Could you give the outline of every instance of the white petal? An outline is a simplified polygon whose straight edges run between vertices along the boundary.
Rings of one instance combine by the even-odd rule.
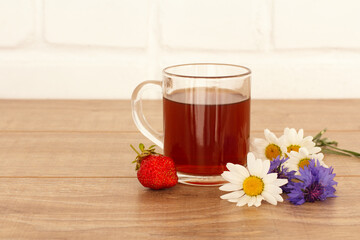
[[[275,134],[270,131],[269,129],[265,129],[264,132],[266,140],[270,143],[274,143],[278,144],[278,139]]]
[[[302,139],[305,143],[305,141],[308,142],[312,142],[313,138],[312,136],[308,136]]]
[[[263,198],[261,195],[257,195],[259,196],[256,196],[256,201],[254,205],[256,207],[260,206],[261,204],[261,200],[262,202]]]
[[[302,158],[304,158],[309,155],[309,153],[307,149],[302,147],[299,149],[299,156]]]
[[[261,159],[267,159],[265,155],[265,151],[261,151],[263,152],[254,152],[254,153],[256,157],[256,158]]]
[[[299,166],[298,165],[300,161],[300,158],[291,156],[289,159],[289,160],[286,161],[284,166],[288,168],[290,172],[291,171],[295,171],[299,170]]]
[[[285,143],[280,146],[280,147],[282,154],[283,156],[285,152],[286,154],[287,152],[287,146],[286,148],[287,144],[286,145]]]
[[[232,168],[234,164],[232,163],[228,163],[227,162],[226,167],[231,173],[232,169]]]
[[[281,145],[282,145],[286,139],[285,135],[283,135],[278,138],[280,146]]]
[[[253,153],[251,152],[250,151],[247,155],[247,162],[252,161],[254,161],[256,159]]]
[[[273,195],[266,191],[263,191],[261,195],[263,196],[265,200],[271,204],[276,205],[277,205],[277,202]]]
[[[287,127],[284,129],[284,135],[283,135],[286,139],[289,134],[290,129]]]
[[[321,150],[321,148],[319,147],[314,147],[310,149],[309,150],[310,155],[311,154],[315,154],[320,152]]]
[[[247,204],[251,197],[245,194],[245,195],[242,196],[238,201],[237,206],[245,206],[243,205]]]
[[[319,160],[321,162],[323,160],[324,156],[324,154],[320,153],[314,153],[316,154],[312,154],[308,156],[311,160],[312,159]]]
[[[260,159],[255,159],[249,162],[248,160],[248,168],[250,175],[252,175],[260,177],[262,172],[262,160]]]
[[[317,155],[316,158],[318,160],[321,162],[322,161],[324,157],[323,153],[318,153],[320,154],[315,154]]]
[[[267,142],[271,143],[272,141],[269,139],[270,131],[269,129],[264,129],[264,135]]]
[[[277,179],[277,173],[270,173],[263,177],[263,180],[265,184],[269,184],[273,182]]]
[[[223,185],[219,188],[219,189],[223,191],[234,191],[242,189],[242,185],[235,184],[231,183],[227,183]]]
[[[306,141],[308,142],[304,142],[300,143],[301,147],[306,148],[310,154],[311,152],[315,146],[315,143],[311,141]]]
[[[227,201],[232,202],[236,203],[235,202],[237,203],[239,199],[237,198],[233,199],[227,199]]]
[[[249,207],[255,204],[256,200],[256,196],[252,196],[248,203],[248,207]]]
[[[288,183],[288,180],[286,179],[276,179],[273,183],[274,185],[279,186],[279,187],[284,185]]]
[[[232,173],[228,171],[224,171],[221,175],[225,180],[232,183],[237,184],[241,181],[240,180],[237,176]]]
[[[270,161],[268,160],[264,160],[262,164],[262,172],[261,177],[267,175],[269,171],[270,167]]]
[[[272,196],[279,202],[283,202],[283,199],[281,195],[280,194],[276,194]]]
[[[330,168],[322,161],[320,161],[320,165],[326,168]]]
[[[246,178],[243,176],[238,172],[236,166],[235,168],[235,164],[231,163],[227,163],[226,166],[229,171],[237,178]]]
[[[256,159],[256,173],[253,175],[260,177],[262,177],[263,164],[263,160],[259,159]]]
[[[236,165],[236,167],[239,173],[246,178],[250,176],[249,172],[248,171],[244,166],[240,165]]]
[[[298,165],[297,164],[293,164],[289,163],[285,166],[288,168],[288,171],[298,171],[299,169]]]
[[[265,147],[266,146],[270,143],[268,142],[264,139],[259,138],[255,138],[253,141],[253,145],[256,146],[260,145]]]
[[[291,144],[292,145],[293,145],[297,143],[297,134],[295,129],[293,128],[292,127],[289,131],[288,137],[289,141]]]
[[[253,154],[250,152],[249,154],[248,152],[247,163],[247,167],[250,174],[250,175],[254,175],[253,174],[252,170],[256,168],[256,160]]]
[[[219,197],[222,199],[233,199],[242,197],[245,194],[244,191],[236,191],[226,194],[223,195]]]
[[[249,176],[249,172],[248,171],[244,166],[237,164],[227,163],[226,167],[231,171],[231,172],[236,173],[241,177],[245,179],[245,178]]]
[[[300,129],[298,133],[298,137],[300,141],[301,140],[303,139],[304,133],[303,129]]]
[[[292,158],[300,158],[300,153],[299,152],[291,151],[292,152],[288,153],[289,157]],[[289,158],[289,160],[285,162],[285,163],[291,160]],[[299,150],[300,152],[301,147]]]
[[[264,190],[268,192],[270,192],[274,194],[280,194],[282,193],[282,189],[278,186],[271,184],[266,184]]]
[[[269,144],[266,140],[262,139],[255,139],[251,145],[252,150],[254,154],[257,158],[264,158],[265,156],[265,149],[268,144]]]

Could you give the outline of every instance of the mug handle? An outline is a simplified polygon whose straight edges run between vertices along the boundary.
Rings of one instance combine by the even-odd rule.
[[[164,145],[164,135],[152,128],[146,119],[143,113],[142,104],[142,98],[143,92],[147,90],[152,89],[155,87],[160,87],[162,90],[162,82],[160,81],[145,81],[141,83],[134,89],[131,99],[132,112],[132,116],[136,126],[142,134],[162,149],[163,149]]]

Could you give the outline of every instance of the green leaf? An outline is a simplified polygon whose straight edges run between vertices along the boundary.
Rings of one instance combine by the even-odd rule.
[[[139,149],[143,152],[145,147],[144,144],[140,143],[139,145]]]
[[[313,139],[315,141],[321,138],[321,136],[328,130],[325,128],[316,135],[315,136]]]

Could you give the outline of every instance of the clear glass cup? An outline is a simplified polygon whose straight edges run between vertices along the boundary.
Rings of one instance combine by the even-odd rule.
[[[134,122],[142,134],[164,150],[164,155],[171,157],[175,163],[179,178],[179,182],[192,185],[207,186],[215,186],[225,183],[220,175],[225,169],[228,162],[245,165],[249,148],[250,128],[250,90],[251,70],[245,67],[229,64],[205,63],[197,63],[172,66],[163,69],[163,81],[146,81],[138,85],[132,94],[132,111]],[[155,87],[162,87],[163,99],[163,133],[156,132],[148,123],[142,112],[142,92]]]

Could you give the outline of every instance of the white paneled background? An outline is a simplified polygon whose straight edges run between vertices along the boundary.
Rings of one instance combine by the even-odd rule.
[[[132,91],[137,84],[147,79],[160,79],[162,68],[169,65],[194,62],[218,62],[238,64],[250,67],[253,72],[252,93],[254,98],[360,98],[360,2],[356,0],[162,0],[0,0],[0,98],[22,98],[125,99],[130,97]]]

